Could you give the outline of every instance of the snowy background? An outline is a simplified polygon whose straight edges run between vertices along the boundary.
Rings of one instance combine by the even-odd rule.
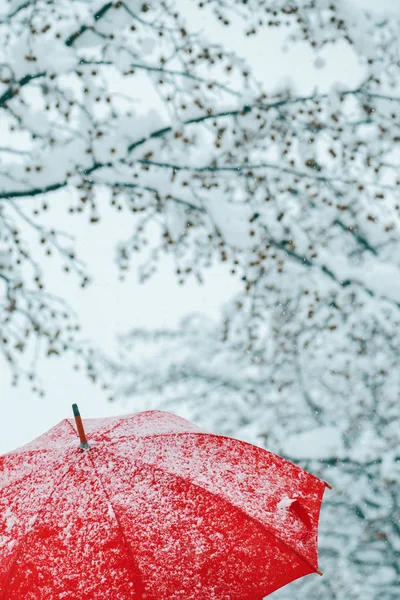
[[[63,295],[79,314],[86,336],[104,348],[115,345],[116,334],[123,334],[133,328],[175,328],[186,314],[201,313],[217,319],[221,308],[240,288],[240,282],[234,280],[223,265],[218,265],[205,275],[204,285],[190,279],[183,288],[177,284],[172,259],[163,258],[157,273],[144,285],[138,284],[137,269],[139,258],[133,266],[126,282],[120,282],[115,265],[115,247],[119,240],[130,234],[131,224],[120,219],[119,215],[107,208],[103,220],[92,230],[85,222],[69,217],[61,203],[51,206],[47,220],[54,226],[70,233],[76,240],[79,255],[88,266],[94,283],[84,290],[71,283],[57,264],[51,268],[42,260],[51,290],[63,289]],[[245,57],[267,89],[274,89],[289,82],[295,86],[297,93],[306,96],[316,89],[326,93],[336,82],[350,87],[361,78],[362,71],[353,52],[342,46],[329,48],[321,52],[321,57],[317,60],[313,51],[307,44],[282,48],[283,35],[280,31],[271,30],[254,39],[244,37],[240,28],[223,30],[207,15],[202,24],[208,36],[219,43],[221,36],[230,51],[237,49],[237,36],[240,35],[240,55]],[[0,372],[2,397],[6,399],[7,413],[0,423],[0,453],[29,441],[69,414],[71,402],[79,402],[83,414],[87,417],[120,414],[122,405],[108,405],[102,391],[89,384],[85,376],[72,372],[72,361],[67,359],[62,361],[41,359],[40,371],[46,393],[46,398],[33,398],[30,384],[22,381],[18,388],[11,387],[9,373],[4,365]],[[149,101],[158,104],[153,91],[142,80],[140,98],[144,97],[147,110]],[[188,11],[186,15],[190,20],[193,6],[185,3],[181,6]],[[4,131],[1,143],[6,144],[10,134]],[[19,420],[15,431],[8,425]],[[33,242],[34,234],[28,230],[27,234]],[[18,418],[23,413],[23,420]]]
[[[295,3],[304,18],[298,32],[296,23],[277,27],[274,14],[267,16],[273,22],[247,37],[250,15],[230,14],[227,28],[218,17],[222,3],[211,0],[204,12],[193,2],[175,3],[191,34],[201,32],[217,55],[223,49],[222,64],[190,64],[184,51],[166,65],[234,87],[234,95],[202,86],[199,95],[216,113],[263,105],[259,90],[266,90],[273,108],[265,110],[265,134],[255,117],[239,114],[214,147],[209,128],[196,133],[184,120],[204,114],[198,105],[182,109],[198,92],[170,76],[168,92],[144,69],[131,80],[121,76],[133,57],[154,65],[164,48],[155,33],[159,18],[166,32],[175,19],[131,1],[125,4],[134,16],[102,16],[94,29],[86,32],[73,52],[43,37],[28,36],[28,26],[46,28],[48,7],[38,2],[36,14],[16,2],[0,4],[0,56],[0,199],[1,203],[0,256],[5,256],[14,236],[8,232],[9,218],[16,222],[33,261],[0,265],[2,310],[0,454],[25,443],[71,414],[71,403],[77,402],[84,417],[115,415],[150,408],[171,410],[210,430],[244,438],[283,455],[334,485],[322,509],[320,566],[325,578],[310,578],[276,594],[277,598],[396,600],[400,588],[399,435],[400,349],[400,233],[398,177],[400,128],[399,51],[399,8],[391,1],[341,0],[337,2]],[[57,317],[34,300],[31,309],[23,294],[38,269],[49,293],[62,297],[83,328],[73,342],[101,350],[100,356],[61,351]],[[87,111],[107,132],[106,139],[93,142],[97,160],[106,160],[113,146],[112,166],[101,169],[81,215],[75,209],[82,172],[91,167],[78,135],[87,142],[92,134]],[[125,218],[109,203],[111,174],[127,189],[136,183],[131,172],[140,164],[144,198],[123,198],[144,208],[144,230],[135,229],[142,213]],[[117,67],[115,73],[105,70],[101,82],[84,74],[88,97],[112,95],[113,114],[99,111],[79,96],[81,81],[67,78],[81,68],[81,59],[95,61],[105,57]],[[118,165],[127,144],[166,124],[195,137],[183,150],[175,142],[149,139],[131,164]],[[89,24],[101,2],[58,2],[62,39]],[[44,333],[37,345],[30,341],[19,359],[23,313],[9,310],[15,295],[17,305],[42,315]],[[11,81],[46,70],[45,87],[22,92],[1,103],[10,88]],[[62,230],[61,245],[48,259],[39,238],[51,229]],[[61,124],[64,92],[79,109],[71,126]],[[66,170],[75,168],[68,185],[53,194],[29,193],[62,182]],[[150,252],[160,246],[160,229],[165,230],[177,251]],[[166,163],[194,170],[188,186],[178,168],[164,175]],[[231,52],[246,60],[254,76],[250,81],[235,73],[247,68]],[[254,163],[264,179],[240,176]],[[265,2],[248,2],[250,14],[256,19]],[[58,111],[46,118],[43,108],[48,95]],[[11,338],[16,349],[17,363],[6,360]],[[131,41],[131,17],[140,31],[140,42]],[[114,32],[118,30],[131,55],[128,60]],[[225,74],[225,60],[236,65],[231,80]],[[279,19],[292,7],[276,1]],[[189,209],[168,201],[170,196],[183,198]],[[62,249],[71,246],[84,267]],[[92,282],[82,290],[79,284],[87,272]],[[190,218],[193,238],[184,232]],[[25,369],[35,371],[35,381],[26,376]],[[53,148],[42,142],[54,136]],[[230,175],[231,164],[243,165]],[[172,110],[164,98],[171,93]],[[70,137],[73,125],[80,134]],[[196,167],[206,168],[197,178]]]

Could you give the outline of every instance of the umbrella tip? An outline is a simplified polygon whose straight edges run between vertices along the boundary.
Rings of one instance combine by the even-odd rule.
[[[323,572],[319,569],[317,569],[316,572],[319,576],[323,576]]]
[[[326,487],[330,490],[332,490],[333,489],[331,485],[329,483],[325,482]]]
[[[77,405],[78,404],[73,404],[72,407],[73,412],[78,433],[80,440],[80,447],[84,449],[85,449],[89,448],[89,444],[85,433],[79,409]]]

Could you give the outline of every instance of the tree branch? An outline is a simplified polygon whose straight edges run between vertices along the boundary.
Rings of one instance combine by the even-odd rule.
[[[351,285],[359,285],[370,297],[376,297],[377,295],[374,291],[368,288],[361,282],[351,279],[339,280],[332,270],[325,265],[313,261],[299,254],[292,250],[287,246],[287,242],[283,241],[279,242],[268,236],[268,240],[271,245],[285,252],[289,256],[293,258],[298,262],[306,266],[316,268],[318,269],[341,287],[345,288]],[[386,296],[380,295],[379,297],[400,309],[400,303]]]
[[[0,97],[0,108],[6,105],[7,101],[11,99],[19,93],[20,89],[24,87],[29,84],[33,80],[35,80],[46,76],[47,72],[42,72],[30,75],[26,75],[9,87],[5,93]]]
[[[66,39],[65,44],[67,47],[71,47],[74,43],[82,34],[91,29],[91,27],[87,25],[82,25],[78,31],[71,35]],[[97,21],[113,7],[113,2],[109,2],[105,4],[104,3],[103,7],[98,10],[93,16],[94,21]]]

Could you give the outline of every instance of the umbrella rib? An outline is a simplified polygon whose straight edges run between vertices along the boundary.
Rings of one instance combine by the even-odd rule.
[[[157,437],[165,437],[197,436],[203,436],[220,439],[226,439],[242,444],[251,448],[257,447],[250,443],[240,439],[229,436],[200,431],[180,431],[172,432],[168,432],[153,434],[148,434],[136,437],[140,440]],[[260,447],[264,451],[276,457],[280,460],[294,466],[301,471],[301,468],[291,461],[275,453]],[[107,441],[107,445],[117,445],[123,442],[132,440],[132,436],[119,436],[115,441]],[[307,472],[310,477],[319,481],[319,478],[311,473]],[[328,486],[329,485],[324,482]]]
[[[3,485],[0,486],[0,496],[3,491],[4,491],[8,489],[9,487],[18,485],[28,479],[32,476],[33,471],[28,472],[30,473],[26,473],[22,476],[13,480],[11,480]]]
[[[90,451],[87,451],[87,455],[92,465],[93,470],[100,484],[102,490],[107,502],[111,508],[115,518],[116,523],[123,539],[124,539],[125,543],[131,557],[132,562],[139,577],[142,590],[144,593],[145,588],[142,575],[136,560],[135,559],[133,554],[132,549],[126,537],[122,528],[116,511],[109,496],[94,462],[93,457]],[[75,434],[78,434],[72,424],[68,419],[68,423]]]
[[[43,455],[50,452],[54,452],[54,449],[45,449],[39,448],[37,449],[28,449],[25,451],[21,451],[10,453],[0,456],[0,460],[5,457],[13,456],[17,454],[22,457],[26,452],[30,456],[40,453]],[[5,490],[11,486],[17,485],[21,483],[27,479],[32,476],[33,469],[28,473],[26,473],[20,477],[9,481],[6,483],[0,486],[0,495]],[[65,450],[65,454],[67,453]]]
[[[12,576],[14,572],[16,563],[21,554],[23,548],[29,535],[34,532],[39,521],[41,515],[45,510],[48,503],[51,499],[56,490],[57,486],[66,478],[69,473],[69,467],[57,480],[53,487],[53,488],[49,495],[47,496],[38,512],[37,512],[35,520],[30,529],[25,532],[21,538],[19,544],[17,552],[16,551],[14,555],[11,563],[2,597],[1,596],[2,600],[6,600],[10,582]]]
[[[274,538],[291,553],[295,554],[299,559],[314,571],[316,570],[314,565],[311,564],[308,560],[282,540],[273,532],[269,530],[267,526],[254,517],[246,513],[241,507],[234,504],[227,498],[212,491],[211,491],[190,479],[177,474],[157,465],[147,463],[138,459],[137,462],[146,467],[158,470],[177,479],[179,479],[189,483],[195,487],[218,499],[228,504],[258,526],[261,528]]]
[[[129,543],[126,537],[117,514],[117,512],[113,504],[97,469],[94,461],[92,457],[90,451],[86,454],[88,454],[94,472],[99,482],[102,489],[107,502],[111,508],[117,525],[122,537],[124,540],[129,553],[136,572],[138,575],[140,581],[140,585],[142,594],[146,592],[147,596],[145,596],[151,600],[150,596],[148,595],[144,585],[143,578],[138,564],[134,556],[131,545]]]

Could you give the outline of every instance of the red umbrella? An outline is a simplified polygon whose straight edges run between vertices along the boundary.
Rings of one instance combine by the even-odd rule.
[[[77,432],[71,420],[64,420],[33,442],[0,458],[0,600],[258,600],[300,577],[317,571],[317,528],[322,495],[327,484],[287,461],[258,447],[227,437],[204,433],[187,421],[165,412],[149,411],[125,417],[85,420],[85,428],[89,441],[88,445],[76,405],[76,419],[81,445],[77,441]]]

